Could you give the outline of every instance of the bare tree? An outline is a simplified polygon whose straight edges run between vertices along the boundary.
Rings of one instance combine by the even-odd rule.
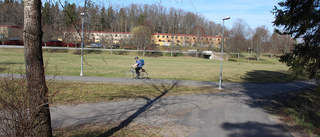
[[[0,4],[0,24],[13,25],[22,26],[23,24],[23,3],[19,1],[5,0],[4,3]]]
[[[260,26],[262,27],[257,27],[255,30],[255,34],[253,38],[253,43],[255,46],[255,51],[257,55],[257,60],[261,59],[260,58],[260,56],[264,49],[263,45],[268,41],[269,41],[269,32],[267,28],[265,27],[267,26]]]
[[[224,39],[225,37],[224,44],[224,51],[225,51],[227,55],[226,60],[228,61],[230,53],[231,53],[231,46],[230,45],[232,44],[229,38],[230,32],[228,29],[224,29]]]
[[[283,52],[288,53],[293,49],[293,45],[295,42],[295,40],[289,35],[281,35],[279,36],[280,46],[281,50],[283,50]]]
[[[230,31],[230,42],[232,43],[231,48],[232,51],[235,52],[239,52],[247,49],[246,44],[246,35],[247,37],[249,27],[246,22],[241,19],[237,19],[236,22],[234,22],[233,26]]]
[[[143,56],[145,56],[145,53],[146,47],[150,45],[151,37],[151,33],[152,35],[150,28],[147,26],[141,25],[137,27],[135,27],[132,31],[132,36],[134,43],[137,47],[137,49],[142,48],[143,48],[144,52],[143,51]]]
[[[31,136],[45,136],[49,137],[52,136],[51,120],[49,107],[48,100],[48,89],[46,85],[44,66],[43,60],[42,49],[41,44],[42,46],[42,37],[43,33],[41,27],[41,0],[24,0],[24,37],[25,59],[26,72],[27,84],[28,96],[30,111],[30,119],[31,121],[30,126],[35,134]]]
[[[280,51],[279,46],[280,48],[280,34],[276,33],[273,33],[270,38],[271,47],[270,51],[272,54],[273,55],[277,53],[277,51]]]
[[[192,34],[196,36],[195,45],[196,43],[196,57],[198,57],[199,51],[201,51],[204,45],[203,40],[202,41],[201,36],[204,36],[205,35],[205,31],[204,31],[203,27],[199,26],[196,26],[193,30]]]

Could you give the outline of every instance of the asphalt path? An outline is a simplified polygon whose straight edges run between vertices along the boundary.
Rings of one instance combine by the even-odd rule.
[[[137,79],[128,80],[124,78],[90,77],[70,76],[46,76],[47,79],[74,81],[109,82],[116,83],[138,84],[143,83],[152,85],[161,94],[154,98],[141,97],[141,99],[130,100],[70,105],[51,107],[51,115],[53,128],[57,128],[75,126],[92,123],[99,123],[120,122],[119,126],[115,127],[100,136],[103,136],[112,134],[124,127],[136,122],[164,127],[170,125],[171,130],[177,131],[182,130],[189,133],[181,135],[183,136],[187,135],[191,137],[227,137],[242,136],[249,137],[253,136],[266,137],[289,137],[293,135],[284,128],[270,115],[265,112],[260,106],[257,100],[271,96],[276,95],[303,88],[315,86],[317,84],[313,81],[303,81],[287,83],[261,84],[237,83],[223,83],[221,87],[229,92],[214,93],[195,95],[189,95],[169,97],[162,97],[173,88],[180,85],[199,86],[212,86],[212,88],[217,88],[219,83],[213,82],[187,81],[150,79],[143,80]],[[8,74],[0,74],[1,77],[8,77]],[[13,75],[18,79],[19,75]],[[161,85],[172,85],[170,86],[163,86]]]

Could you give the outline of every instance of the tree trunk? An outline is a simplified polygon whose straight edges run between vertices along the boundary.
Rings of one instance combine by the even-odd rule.
[[[229,53],[227,53],[227,56],[226,61],[228,61],[229,57]]]
[[[41,48],[42,42],[42,38],[43,34],[41,28],[41,0],[25,0],[24,5],[24,39],[25,59],[26,73],[28,92],[28,96],[30,111],[30,130],[32,130],[33,136],[42,136],[51,137],[52,135],[51,120],[48,99],[48,90],[46,86],[44,66],[43,62],[42,47]]]

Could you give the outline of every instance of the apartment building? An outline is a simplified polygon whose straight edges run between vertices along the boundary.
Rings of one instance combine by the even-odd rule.
[[[23,36],[22,38],[23,32],[23,27],[12,25],[0,25],[0,39],[18,39],[22,40]]]
[[[93,43],[112,44],[116,44],[120,43],[121,40],[127,40],[131,38],[131,33],[129,32],[107,32],[95,31],[92,31],[88,32],[84,32],[84,43]],[[65,32],[64,35],[64,39],[63,37],[62,41],[75,41],[80,42],[82,33],[74,32]]]
[[[209,46],[214,47],[219,47],[221,42],[221,36],[200,36],[192,35],[180,34],[158,33],[154,33],[151,37],[151,44],[162,46],[171,46],[169,45],[173,44],[176,46],[193,46],[197,43],[207,47]],[[121,40],[127,41],[132,38],[131,37],[131,33],[129,32],[107,32],[94,31],[90,32],[84,32],[84,38],[85,42],[92,43],[104,43],[119,44]],[[76,41],[81,41],[80,36],[82,34],[76,33],[78,32],[74,32],[72,33],[65,33],[65,38],[69,37],[73,37]],[[62,41],[66,41],[65,39]]]
[[[131,38],[131,33],[129,32],[103,32],[93,31],[95,32],[91,32],[86,34],[90,41],[91,40],[93,41],[91,42],[98,43],[105,43],[109,41],[112,41],[113,44],[117,44],[122,40],[126,40]]]
[[[154,33],[151,37],[151,44],[162,46],[171,46],[169,45],[173,44],[176,46],[189,46],[189,47],[193,46],[198,43],[199,44],[206,47],[220,47],[221,40],[221,36],[201,36],[181,34],[158,33]],[[128,42],[131,37],[131,33],[129,32],[113,32],[93,31],[87,31],[89,32],[84,32],[84,42],[88,44],[89,43],[115,44],[121,44],[121,41]],[[0,39],[4,40],[5,39],[18,39],[22,40],[23,30],[23,28],[19,26],[9,25],[0,25]],[[80,42],[81,40],[81,32],[79,33],[75,31],[73,32],[65,32],[63,38],[58,38],[59,40],[67,42]]]
[[[154,44],[161,46],[168,46],[172,44],[176,45],[177,46],[193,46],[197,43],[198,43],[204,46],[210,46],[219,47],[219,45],[221,42],[221,36],[198,36],[194,35],[178,34],[159,33],[154,33],[151,37],[151,43]]]

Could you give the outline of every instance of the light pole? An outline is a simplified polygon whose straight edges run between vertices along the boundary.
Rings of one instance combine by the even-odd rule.
[[[248,62],[249,64],[249,59],[250,47],[248,49]]]
[[[85,13],[81,13],[82,21],[82,29],[81,44],[81,69],[80,76],[83,76],[83,49],[84,45],[83,40],[83,31],[84,17]]]
[[[222,39],[221,54],[221,60],[220,75],[219,86],[219,90],[221,90],[221,88],[222,80],[221,82],[222,76],[222,68],[223,54],[223,50],[224,36],[224,20],[227,20],[231,18],[228,16],[224,18],[223,19],[222,35]]]

